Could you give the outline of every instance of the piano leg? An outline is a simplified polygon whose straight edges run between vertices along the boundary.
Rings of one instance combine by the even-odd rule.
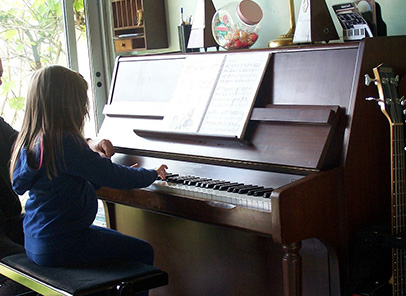
[[[302,259],[299,253],[301,246],[301,242],[297,242],[299,243],[283,244],[282,246],[284,253],[282,261],[284,285],[284,296],[302,296]]]

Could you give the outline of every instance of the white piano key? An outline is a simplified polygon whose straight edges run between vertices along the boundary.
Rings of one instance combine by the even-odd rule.
[[[214,190],[210,188],[206,188],[198,187],[190,185],[186,185],[174,183],[170,183],[165,181],[155,181],[149,188],[155,191],[165,192],[176,195],[180,195],[193,198],[221,202],[260,211],[271,212],[271,203],[269,198],[258,197],[224,191]]]

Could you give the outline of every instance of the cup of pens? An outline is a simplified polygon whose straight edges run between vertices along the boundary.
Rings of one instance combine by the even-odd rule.
[[[178,27],[179,43],[181,52],[184,53],[188,51],[187,47],[190,35],[192,25],[185,25],[183,24],[179,26]]]
[[[185,18],[183,14],[183,8],[181,8],[180,20],[180,24],[178,27],[178,33],[179,39],[180,51],[183,53],[190,51],[194,51],[187,48],[190,35],[192,26],[191,21],[192,16]]]

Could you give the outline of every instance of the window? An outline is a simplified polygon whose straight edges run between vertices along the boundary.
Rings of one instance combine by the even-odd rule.
[[[4,117],[6,121],[18,129],[21,124],[25,102],[26,85],[31,75],[35,70],[39,69],[48,64],[59,64],[66,65],[67,62],[66,55],[65,43],[63,39],[63,28],[61,3],[54,1],[47,2],[43,1],[16,1],[0,0],[0,54],[3,61],[3,86],[1,90],[0,105],[0,115]]]
[[[0,115],[17,130],[21,127],[24,112],[26,91],[28,82],[33,72],[47,65],[57,64],[69,67],[80,72],[89,83],[89,98],[91,102],[90,119],[85,126],[85,135],[90,138],[95,135],[100,122],[95,114],[101,115],[101,107],[96,108],[94,95],[98,95],[102,98],[100,105],[104,104],[108,86],[108,80],[105,73],[110,70],[103,59],[105,51],[101,51],[102,45],[107,40],[99,38],[90,38],[89,31],[86,27],[87,17],[98,24],[92,26],[102,31],[99,25],[101,19],[99,11],[99,1],[67,0],[0,0],[0,56],[3,61],[3,84],[0,88]],[[91,13],[85,13],[85,6],[92,9]],[[94,46],[94,50],[89,50],[89,46]],[[96,31],[95,36],[101,33]],[[93,66],[88,62],[92,60]],[[106,63],[111,66],[111,61]]]

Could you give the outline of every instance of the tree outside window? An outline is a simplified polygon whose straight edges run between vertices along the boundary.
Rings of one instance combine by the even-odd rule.
[[[0,88],[0,115],[15,128],[19,129],[23,116],[25,104],[26,88],[33,72],[47,65],[56,64],[67,66],[67,59],[66,40],[64,31],[63,6],[62,0],[0,0],[0,55],[3,61],[3,84]],[[85,38],[85,26],[83,8],[83,0],[74,0],[75,25],[78,38]]]

